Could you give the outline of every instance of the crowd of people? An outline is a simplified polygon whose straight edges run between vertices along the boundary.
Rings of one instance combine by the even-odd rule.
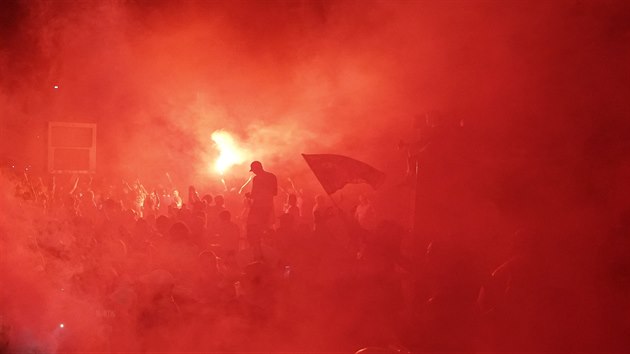
[[[294,187],[279,196],[276,177],[256,162],[251,164],[251,185],[224,195],[201,192],[191,185],[185,196],[172,186],[148,188],[140,182],[97,183],[89,177],[70,179],[70,183],[59,186],[28,175],[11,177],[2,204],[12,207],[5,215],[20,215],[13,220],[3,219],[3,282],[7,285],[0,299],[1,350],[11,352],[99,351],[110,352],[203,351],[317,351],[354,352],[362,348],[395,352],[415,351],[538,350],[564,348],[554,337],[555,315],[550,315],[565,300],[555,292],[539,239],[529,230],[520,230],[509,237],[511,246],[490,256],[469,243],[467,235],[449,235],[413,246],[414,235],[398,223],[380,218],[379,211],[366,196],[358,197],[355,209],[344,211],[334,207],[324,195],[312,198]],[[41,308],[36,315],[27,307]]]

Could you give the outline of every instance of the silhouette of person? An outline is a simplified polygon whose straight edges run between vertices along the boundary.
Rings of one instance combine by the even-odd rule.
[[[247,220],[247,237],[255,257],[262,258],[261,239],[263,234],[271,225],[273,220],[274,206],[274,198],[278,193],[277,179],[275,175],[264,170],[261,162],[257,161],[253,161],[250,166],[250,171],[256,175],[252,178],[251,204]]]
[[[228,210],[223,210],[218,214],[219,220],[218,224],[216,228],[216,234],[218,237],[219,244],[220,244],[223,251],[223,255],[224,257],[230,254],[230,253],[234,255],[239,251],[240,231],[238,225],[231,221],[231,214]]]
[[[373,230],[376,226],[377,220],[377,216],[374,208],[369,198],[364,195],[359,195],[359,205],[357,205],[354,215],[355,219],[362,228],[366,230]]]
[[[284,213],[287,214],[291,215],[293,222],[298,223],[301,217],[301,213],[300,209],[298,205],[298,200],[297,195],[296,195],[292,193],[287,196],[287,201],[283,209]]]

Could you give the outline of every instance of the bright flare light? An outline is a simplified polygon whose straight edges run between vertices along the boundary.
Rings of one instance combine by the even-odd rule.
[[[243,149],[239,148],[232,135],[227,132],[219,130],[212,133],[211,137],[219,151],[219,156],[214,165],[214,170],[219,174],[223,175],[227,169],[233,166],[244,162],[245,158]]]

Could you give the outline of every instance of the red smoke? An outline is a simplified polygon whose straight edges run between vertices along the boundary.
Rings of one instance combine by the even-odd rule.
[[[609,342],[612,350],[627,344],[617,334],[629,325],[618,313],[627,313],[625,267],[609,275],[608,256],[614,249],[602,235],[622,227],[629,207],[630,137],[630,5],[622,1],[220,1],[81,1],[7,0],[0,5],[0,160],[3,169],[46,177],[48,121],[97,123],[97,180],[139,180],[165,185],[167,172],[182,193],[189,184],[217,193],[224,192],[220,179],[207,166],[220,155],[211,139],[212,132],[224,129],[232,134],[287,187],[289,176],[312,194],[323,193],[299,153],[335,153],[363,160],[388,173],[388,184],[372,197],[384,213],[408,227],[414,224],[412,182],[405,181],[406,157],[396,144],[416,139],[415,125],[426,112],[437,112],[460,128],[461,138],[443,147],[444,155],[428,159],[422,181],[422,222],[437,234],[476,233],[464,241],[494,269],[510,247],[506,236],[519,228],[542,230],[541,248],[548,250],[550,282],[561,293],[579,294],[564,302],[553,298],[562,311],[529,319],[536,322],[561,323],[562,331],[545,346],[533,349],[591,350]],[[80,299],[62,292],[69,274],[54,273],[54,287],[38,269],[46,260],[32,241],[42,229],[40,210],[15,203],[8,182],[2,182],[2,286],[0,314],[13,323],[15,336],[36,337],[42,348],[70,350],[102,350],[101,341],[113,333],[122,341],[119,350],[159,350],[159,344],[142,342],[164,337],[162,330],[172,330],[178,339],[169,349],[196,350],[217,339],[220,350],[345,350],[356,343],[344,342],[344,330],[354,327],[358,317],[349,316],[327,328],[323,322],[335,320],[334,313],[357,304],[333,303],[323,315],[306,311],[311,304],[298,303],[296,308],[315,317],[297,324],[288,320],[278,326],[294,327],[295,342],[287,344],[273,335],[275,328],[252,340],[252,347],[235,345],[245,340],[238,333],[245,325],[227,314],[206,327],[201,323],[184,323],[174,329],[147,326],[147,338],[119,332],[103,312],[106,299]],[[93,276],[84,286],[103,287],[102,294],[117,293],[120,308],[126,305],[126,291],[140,274],[117,274],[115,268],[138,269],[113,259],[80,271]],[[247,178],[249,160],[225,173],[225,189],[238,189]],[[363,189],[350,187],[335,196],[343,208],[349,206]],[[411,258],[425,254],[412,240],[407,250]],[[418,323],[403,323],[409,338]],[[217,332],[209,339],[198,339],[210,328]],[[343,283],[344,278],[327,279],[325,273],[319,281]],[[321,346],[310,335],[318,330]],[[167,263],[168,254],[154,257]]]

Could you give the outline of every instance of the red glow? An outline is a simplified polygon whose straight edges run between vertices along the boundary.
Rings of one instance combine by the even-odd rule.
[[[417,352],[628,352],[630,324],[630,1],[614,0],[503,1],[499,0],[185,0],[70,1],[0,0],[0,353],[303,352],[323,353],[364,351]],[[345,156],[369,166],[322,160],[309,166],[307,155]],[[253,160],[277,177],[277,191],[267,173],[248,171]]]

